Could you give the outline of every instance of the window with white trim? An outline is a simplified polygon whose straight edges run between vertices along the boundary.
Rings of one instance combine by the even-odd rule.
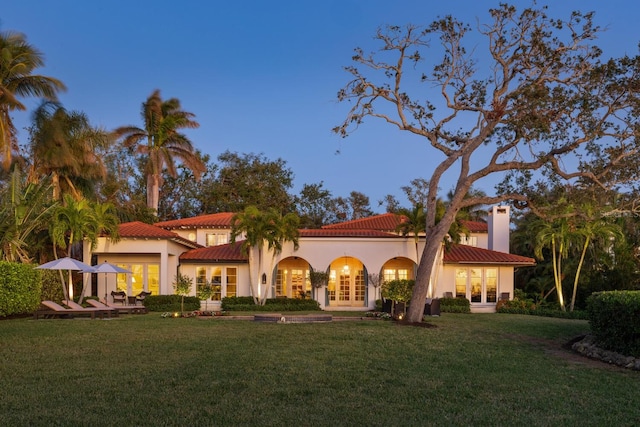
[[[472,267],[470,268],[460,268],[456,269],[455,278],[455,296],[458,298],[466,298],[472,303],[494,303],[497,301],[498,279],[498,268],[490,268]]]

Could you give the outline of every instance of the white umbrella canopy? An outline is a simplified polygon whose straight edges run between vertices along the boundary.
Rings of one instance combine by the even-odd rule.
[[[73,289],[71,279],[71,272],[72,270],[76,271],[79,270],[83,272],[88,272],[93,269],[91,266],[80,261],[69,257],[66,257],[48,262],[40,265],[36,267],[37,269],[60,270],[65,270],[69,271],[69,291],[68,298],[73,301]]]
[[[107,262],[105,261],[104,263],[90,267],[90,269],[84,272],[97,273],[126,273],[131,274],[132,272],[128,270]]]
[[[84,272],[89,272],[93,271],[91,266],[80,261],[69,257],[66,257],[51,261],[36,267],[38,269],[61,270],[81,270]]]
[[[105,273],[105,303],[107,299],[107,279],[106,274],[117,274],[122,273],[127,274],[131,274],[132,272],[128,270],[107,262],[106,261],[103,263],[98,265],[90,266],[89,269],[84,271],[90,273]]]

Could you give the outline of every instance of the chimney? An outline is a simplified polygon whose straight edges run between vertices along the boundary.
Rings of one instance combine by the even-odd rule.
[[[500,252],[509,253],[510,223],[510,206],[493,206],[489,212],[488,223],[488,249]]]

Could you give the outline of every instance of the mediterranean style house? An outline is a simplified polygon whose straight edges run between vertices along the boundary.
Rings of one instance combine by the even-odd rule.
[[[374,308],[380,289],[375,282],[375,275],[384,280],[413,279],[424,244],[424,237],[403,236],[396,231],[399,224],[407,218],[389,213],[325,226],[319,229],[301,229],[298,249],[290,241],[284,244],[281,252],[274,255],[265,249],[260,266],[256,256],[250,257],[241,251],[241,242],[230,243],[232,213],[216,213],[189,218],[162,222],[151,225],[139,222],[120,224],[120,239],[117,243],[101,236],[93,251],[85,250],[85,262],[101,263],[107,261],[129,270],[131,274],[108,275],[93,282],[92,294],[110,299],[112,290],[124,290],[130,297],[144,290],[156,294],[174,294],[173,283],[178,272],[193,279],[192,295],[196,295],[198,284],[213,283],[214,293],[207,306],[215,308],[221,299],[228,296],[250,296],[255,292],[261,297],[315,298],[324,310],[369,310]],[[510,210],[508,206],[493,206],[489,213],[487,222],[466,221],[465,225],[469,232],[460,244],[444,245],[431,278],[429,297],[455,296],[467,298],[471,303],[472,312],[493,312],[499,298],[513,298],[515,268],[534,265],[534,259],[509,253]],[[329,272],[328,284],[317,289],[312,288],[308,279],[310,269]]]

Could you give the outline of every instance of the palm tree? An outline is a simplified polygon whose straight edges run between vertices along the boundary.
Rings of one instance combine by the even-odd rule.
[[[13,262],[20,262],[27,263],[33,261],[35,249],[39,243],[38,233],[47,229],[47,225],[51,212],[57,204],[51,201],[50,194],[50,183],[47,179],[37,184],[29,183],[21,176],[19,169],[15,168],[11,176],[8,185],[0,194],[0,259]]]
[[[578,236],[584,238],[579,261],[574,280],[571,302],[569,311],[573,311],[574,309],[578,284],[579,279],[588,247],[594,241],[602,241],[607,248],[611,248],[612,239],[624,240],[624,234],[621,228],[617,224],[608,222],[601,218],[593,220],[585,220],[577,231]]]
[[[554,221],[547,221],[540,218],[536,223],[537,232],[536,235],[535,256],[542,260],[543,258],[543,249],[550,248],[552,257],[553,273],[555,288],[557,294],[558,302],[562,311],[566,311],[563,293],[562,282],[564,277],[563,266],[563,261],[568,255],[569,249],[576,237],[576,234],[572,228],[570,222],[565,216]]]
[[[106,176],[106,168],[100,156],[96,155],[96,149],[108,143],[108,136],[106,132],[91,126],[87,117],[84,113],[74,111],[70,113],[57,103],[49,102],[43,102],[35,111],[33,115],[33,125],[30,130],[31,136],[31,145],[32,163],[30,181],[36,181],[42,176],[51,176],[53,188],[53,198],[60,201],[64,193],[70,193],[76,200],[80,200],[85,195],[94,194],[93,184],[97,181],[103,180]]]
[[[15,139],[16,131],[10,115],[12,111],[19,110],[24,111],[27,107],[17,98],[33,96],[55,100],[57,92],[66,89],[63,83],[54,78],[32,74],[34,70],[44,65],[43,55],[35,48],[26,41],[26,37],[22,34],[13,32],[0,32],[0,154],[5,171],[9,168],[12,158],[12,152],[18,147]]]
[[[177,176],[175,159],[179,159],[185,167],[191,170],[197,180],[205,172],[206,166],[194,148],[190,140],[183,134],[179,132],[181,129],[196,128],[200,125],[193,118],[194,114],[181,110],[180,100],[173,98],[163,101],[159,90],[155,90],[143,104],[141,114],[145,128],[133,126],[120,127],[114,131],[115,136],[122,139],[125,147],[131,148],[144,157],[144,174],[147,180],[147,206],[157,212],[159,199],[159,190],[162,184],[162,174],[165,168],[169,175],[175,178]]]
[[[397,214],[403,216],[404,218],[397,226],[396,231],[401,233],[403,237],[409,235],[413,236],[415,246],[416,262],[419,260],[419,250],[418,245],[420,236],[425,234],[426,226],[426,213],[424,209],[424,205],[422,203],[418,203],[411,209],[403,208],[397,209]]]
[[[298,249],[299,225],[299,218],[294,214],[290,213],[283,216],[273,208],[266,211],[260,211],[256,206],[248,206],[244,211],[234,215],[232,220],[231,243],[235,243],[238,236],[243,236],[242,250],[246,253],[249,259],[249,273],[253,297],[256,304],[264,305],[268,293],[261,290],[261,282],[264,259],[264,248],[267,247],[267,251],[272,253],[271,266],[265,274],[268,284],[276,255],[282,251],[283,244],[289,241],[294,244],[294,249]]]
[[[118,239],[117,229],[118,225],[117,215],[111,204],[94,204],[84,199],[76,200],[70,195],[66,193],[62,204],[55,209],[50,227],[50,233],[54,246],[54,255],[57,259],[57,247],[67,250],[67,256],[73,257],[75,248],[86,239],[93,248],[97,242],[97,238],[101,235],[111,235],[110,239]],[[70,272],[69,283],[69,293],[65,288],[64,293],[67,299],[73,299],[73,286]],[[80,303],[83,297],[85,288],[80,296]]]

